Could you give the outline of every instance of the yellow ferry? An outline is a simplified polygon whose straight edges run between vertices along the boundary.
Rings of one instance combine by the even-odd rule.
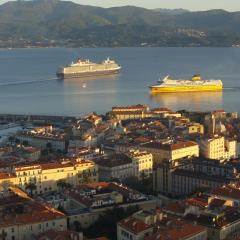
[[[159,84],[153,85],[149,87],[151,92],[151,93],[172,92],[179,92],[208,91],[221,91],[223,88],[223,84],[221,80],[202,80],[201,75],[197,74],[199,75],[193,75],[191,79],[187,80],[174,80],[167,76],[162,80],[158,80]]]

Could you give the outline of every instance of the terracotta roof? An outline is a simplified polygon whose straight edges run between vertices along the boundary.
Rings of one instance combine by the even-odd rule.
[[[183,201],[178,201],[176,202],[172,202],[167,205],[164,209],[164,211],[169,212],[175,214],[184,214],[186,207],[185,202]]]
[[[60,231],[53,229],[51,229],[45,232],[40,234],[33,239],[38,240],[74,240],[82,240],[82,234],[77,232],[67,230],[65,231]]]
[[[215,198],[213,199],[212,199],[209,205],[211,206],[209,207],[220,207],[225,206],[223,205],[227,202],[224,200]]]
[[[148,143],[141,145],[144,147],[151,148],[155,148],[169,151],[185,148],[190,147],[197,146],[199,145],[195,142],[191,141],[178,141],[180,142],[169,144],[163,144],[158,142],[154,142]]]
[[[163,225],[159,225],[160,227],[160,229],[155,232],[152,236],[145,237],[144,240],[174,240],[187,239],[199,234],[199,233],[204,232],[206,233],[206,228],[199,225],[195,225],[193,224],[187,223],[181,220],[171,219],[172,220],[168,220],[166,226],[164,227],[161,226]]]
[[[213,189],[210,193],[213,195],[215,195],[219,197],[224,197],[237,200],[240,200],[240,189],[230,185],[226,185],[228,186],[225,186]]]
[[[15,175],[9,173],[1,172],[0,173],[0,179],[10,179],[15,177]]]
[[[133,217],[129,217],[129,218],[123,220],[118,223],[120,226],[135,234],[138,234],[142,232],[152,228],[153,227],[149,225],[144,223],[144,222],[140,220]]]
[[[132,159],[127,156],[124,154],[118,154],[114,156],[113,156],[109,159],[102,159],[97,162],[98,165],[105,167],[115,167],[125,165],[131,164],[132,163]]]
[[[151,110],[154,112],[170,112],[172,111],[168,108],[155,108]]]
[[[138,110],[133,111],[129,111],[125,110],[126,111],[114,111],[113,113],[117,115],[131,115],[129,114],[138,115],[136,114],[141,115],[142,115],[143,112]]]
[[[140,108],[145,109],[147,106],[139,104],[138,105],[124,106],[118,106],[112,107],[112,110],[121,109],[127,109],[125,110],[130,109],[142,109]]]
[[[195,197],[197,198],[192,198],[186,199],[186,201],[189,205],[196,206],[202,209],[206,208],[208,205],[208,199],[205,199],[207,200],[201,198]]]

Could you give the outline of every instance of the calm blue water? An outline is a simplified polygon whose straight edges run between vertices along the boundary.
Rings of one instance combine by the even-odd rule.
[[[158,106],[170,107],[174,110],[182,109],[197,110],[210,110],[222,108],[228,111],[240,111],[240,49],[228,48],[112,48],[76,49],[56,48],[54,49],[26,49],[0,50],[0,113],[27,114],[70,115],[80,115],[95,111],[102,113],[110,110],[113,105],[122,105],[142,103],[153,107]],[[119,76],[95,79],[69,80],[57,80],[55,74],[57,67],[69,63],[79,56],[83,58],[88,58],[94,61],[100,61],[109,56],[117,61],[123,67]],[[223,93],[178,93],[160,94],[156,96],[150,96],[148,86],[169,74],[176,78],[187,78],[196,73],[201,73],[204,78],[222,79],[226,88]],[[83,84],[86,84],[86,88],[82,88]]]

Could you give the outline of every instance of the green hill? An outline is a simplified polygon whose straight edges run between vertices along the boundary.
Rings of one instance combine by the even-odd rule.
[[[51,46],[133,46],[230,46],[240,44],[240,12],[234,12],[232,13],[221,10],[215,10],[200,12],[191,12],[181,9],[174,10],[158,9],[150,10],[138,7],[129,6],[110,8],[104,8],[81,5],[69,1],[49,0],[37,0],[33,1],[13,1],[0,5],[0,47]]]

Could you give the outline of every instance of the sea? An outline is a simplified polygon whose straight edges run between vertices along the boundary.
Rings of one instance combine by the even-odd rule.
[[[229,112],[240,112],[240,48],[234,48],[34,48],[28,49],[0,49],[0,114],[26,114],[80,116],[93,112],[101,114],[111,110],[112,106],[117,106],[139,104],[146,104],[152,107],[167,107],[173,110],[210,111],[218,109],[224,109]],[[99,62],[108,57],[117,61],[122,67],[120,74],[111,76],[66,80],[57,79],[55,75],[58,67],[68,64],[78,57],[90,59],[95,62]],[[203,79],[222,79],[224,86],[224,92],[160,93],[154,96],[150,94],[148,86],[169,75],[175,79],[188,79],[194,74],[201,74]]]

